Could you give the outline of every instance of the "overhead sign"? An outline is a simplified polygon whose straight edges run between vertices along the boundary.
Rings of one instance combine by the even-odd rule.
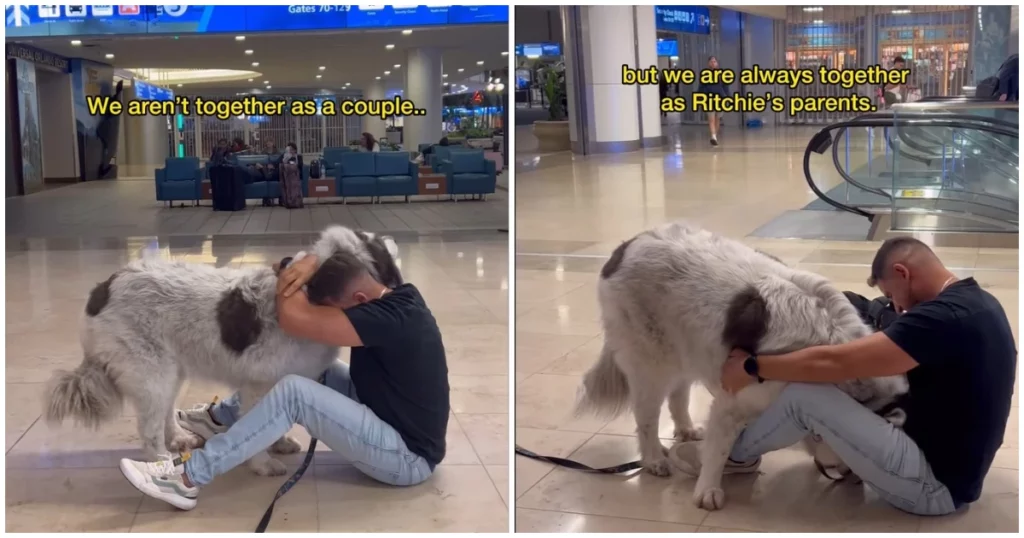
[[[657,42],[657,56],[662,57],[678,57],[678,41],[674,39],[659,39]]]
[[[172,90],[154,85],[135,79],[132,83],[135,91],[136,99],[143,100],[170,101],[174,99],[174,95]]]
[[[320,5],[271,5],[261,6],[229,5],[160,5],[154,6],[70,5],[8,6],[6,10],[6,37],[73,36],[117,34],[172,34],[239,32],[257,32],[365,28],[409,27],[415,26],[507,23],[509,19],[509,6],[476,6]]]
[[[561,51],[560,44],[556,43],[534,43],[532,44],[519,44],[515,46],[515,52],[516,56],[525,56],[530,58],[561,56]]]
[[[710,34],[711,22],[709,8],[702,6],[655,6],[655,24],[657,30],[686,33]]]
[[[68,59],[44,50],[37,49],[23,44],[11,43],[6,46],[6,54],[7,58],[17,58],[28,61],[41,66],[65,73],[69,72],[69,63]]]

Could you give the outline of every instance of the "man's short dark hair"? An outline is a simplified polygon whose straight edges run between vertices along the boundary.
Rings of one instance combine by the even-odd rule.
[[[307,284],[307,294],[310,301],[315,304],[326,305],[332,300],[339,299],[350,284],[357,278],[368,271],[366,266],[354,254],[347,252],[337,252],[323,262]]]
[[[905,64],[906,63],[904,58],[900,55],[901,56],[896,56],[893,61],[894,64],[899,63]]]
[[[867,284],[872,287],[876,286],[879,280],[885,278],[891,259],[897,254],[904,254],[912,250],[923,248],[931,253],[931,249],[926,244],[919,240],[912,237],[903,236],[887,239],[880,247],[875,256],[871,265],[871,273],[868,279]]]

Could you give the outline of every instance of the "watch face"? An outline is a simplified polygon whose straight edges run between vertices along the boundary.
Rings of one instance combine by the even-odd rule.
[[[746,373],[752,376],[756,376],[758,372],[758,367],[755,356],[749,356],[744,362],[743,366]]]

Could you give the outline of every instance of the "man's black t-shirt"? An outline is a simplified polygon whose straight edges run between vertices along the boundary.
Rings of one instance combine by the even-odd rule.
[[[981,493],[983,481],[1003,440],[1010,409],[1016,370],[1016,351],[1010,325],[1002,307],[992,295],[982,289],[972,277],[950,285],[933,300],[919,304],[902,315],[883,332],[919,364],[907,373],[910,393],[904,430],[922,450],[935,475],[949,490],[954,501],[959,505],[977,500]]]
[[[433,468],[445,457],[447,424],[449,416],[449,389],[445,350],[438,326],[419,291],[412,284],[404,284],[376,300],[371,301],[345,311],[364,345],[351,350],[350,373],[360,401],[367,406],[381,419],[396,429],[411,451],[423,457]]]

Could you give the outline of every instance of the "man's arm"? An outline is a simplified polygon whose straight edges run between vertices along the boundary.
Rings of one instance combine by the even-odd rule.
[[[763,379],[794,382],[833,383],[860,378],[889,376],[903,374],[917,366],[917,362],[884,333],[880,332],[841,345],[817,346],[782,355],[763,355],[758,357],[759,374]]]
[[[279,326],[289,335],[333,346],[356,347],[363,347],[363,342],[346,314],[340,309],[310,304],[305,292],[299,292],[285,298],[282,294],[277,294],[277,307]]]

